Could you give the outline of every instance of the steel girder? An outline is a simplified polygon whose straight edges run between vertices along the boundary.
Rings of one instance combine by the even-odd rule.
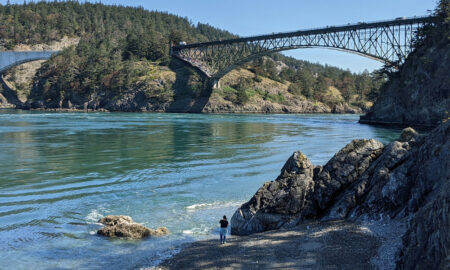
[[[341,50],[365,56],[382,62],[388,65],[397,66],[403,62],[412,49],[412,44],[418,28],[424,24],[433,22],[435,17],[406,18],[388,21],[369,23],[361,23],[350,25],[309,30],[250,37],[177,46],[172,47],[172,55],[188,63],[202,72],[208,77],[218,79],[236,67],[263,55],[267,55],[276,52],[300,48],[320,47]]]

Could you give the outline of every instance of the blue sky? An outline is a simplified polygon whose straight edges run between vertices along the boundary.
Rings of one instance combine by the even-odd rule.
[[[119,4],[133,6],[142,6],[149,10],[166,11],[170,13],[189,18],[193,23],[202,22],[231,32],[243,36],[290,31],[333,25],[390,19],[404,16],[408,17],[415,16],[428,15],[427,10],[433,10],[439,0],[276,0],[159,0],[137,1],[113,0],[101,0],[105,4]],[[285,52],[285,54],[300,59],[341,67],[356,72],[360,72],[366,69],[370,71],[382,67],[381,63],[370,59],[348,53],[324,49],[298,49]],[[23,3],[23,1],[16,1],[12,0],[11,3]],[[7,0],[1,0],[0,3],[5,4]]]

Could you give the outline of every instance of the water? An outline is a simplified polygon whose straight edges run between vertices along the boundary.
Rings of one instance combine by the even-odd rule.
[[[249,199],[263,182],[274,179],[288,157],[296,150],[302,150],[314,164],[323,164],[341,148],[355,138],[376,138],[385,143],[397,137],[400,131],[357,124],[357,115],[211,115],[189,114],[109,113],[49,113],[2,110],[0,117],[0,269],[53,269],[57,268],[100,269],[129,269],[153,265],[163,258],[175,252],[182,243],[215,236],[219,219],[225,214],[230,217],[238,206]],[[94,234],[100,225],[96,223],[99,218],[109,214],[131,215],[134,220],[152,228],[165,225],[171,232],[170,236],[139,241],[125,240],[111,240]]]

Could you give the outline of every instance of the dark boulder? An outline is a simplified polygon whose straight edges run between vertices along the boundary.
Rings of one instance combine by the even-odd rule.
[[[295,152],[287,161],[283,167],[281,173],[275,181],[265,183],[248,202],[241,206],[234,214],[231,221],[231,233],[237,235],[243,235],[297,225],[302,220],[316,217],[333,201],[335,194],[349,185],[362,174],[369,165],[381,152],[383,148],[382,143],[372,140],[354,140],[334,156],[323,168],[319,166],[313,166],[306,156],[299,151]]]
[[[354,140],[342,149],[324,166],[322,171],[315,178],[315,183],[314,198],[321,210],[325,210],[335,199],[337,195],[354,183],[383,151],[383,144],[373,139],[369,140]]]
[[[240,207],[234,214],[231,221],[231,233],[237,235],[244,235],[278,228],[291,221],[302,217],[297,215],[299,213],[306,215],[313,215],[315,212],[315,207],[309,197],[313,190],[313,174],[314,168],[308,159],[299,151],[293,154],[282,168],[280,176],[274,181],[265,183],[248,202]]]

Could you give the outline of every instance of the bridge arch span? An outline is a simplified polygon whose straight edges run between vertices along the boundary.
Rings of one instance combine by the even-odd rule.
[[[0,74],[4,73],[9,69],[15,66],[25,63],[40,60],[46,60],[50,58],[54,54],[60,51],[5,51],[0,53]]]
[[[325,46],[296,46],[298,47],[293,47],[256,54],[245,58],[229,66],[215,74],[211,79],[219,79],[234,69],[247,63],[259,58],[260,57],[267,56],[273,53],[291,50],[300,49],[318,48],[323,49],[328,49],[340,51],[342,52],[355,54],[364,57],[389,65],[394,65],[394,63],[390,63],[379,57],[375,55],[370,54],[362,53],[358,51],[350,49],[344,49]],[[192,63],[186,62],[190,65]]]
[[[209,78],[217,80],[236,67],[261,56],[277,52],[302,48],[329,48],[361,55],[396,67],[404,61],[413,48],[413,41],[418,28],[427,23],[432,23],[437,19],[433,17],[415,17],[413,18],[399,18],[394,20],[368,23],[361,23],[292,32],[280,33],[219,41],[175,46],[171,50],[172,56],[190,64]]]

